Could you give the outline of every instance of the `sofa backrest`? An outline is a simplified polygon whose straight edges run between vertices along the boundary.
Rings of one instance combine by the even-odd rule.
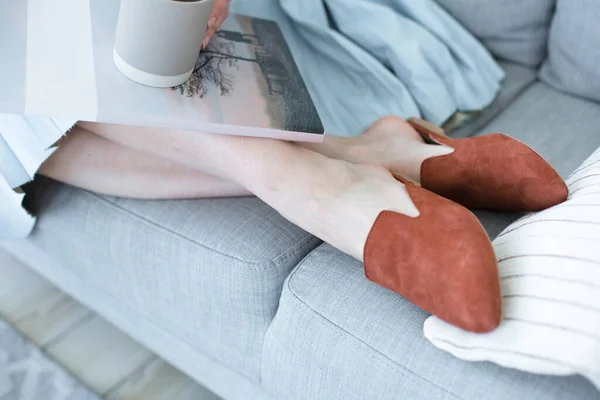
[[[531,67],[538,67],[546,57],[546,48],[549,29],[554,11],[556,0],[435,0],[470,31],[499,59],[510,61]]]
[[[556,12],[552,21],[548,44],[548,56],[540,71],[540,79],[559,90],[595,101],[600,103],[600,0],[557,0]]]
[[[535,68],[540,67],[539,78],[546,83],[561,91],[600,102],[600,0],[435,0],[484,44],[496,58]]]

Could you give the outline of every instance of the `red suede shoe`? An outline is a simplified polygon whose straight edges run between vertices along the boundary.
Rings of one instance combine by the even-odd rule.
[[[455,149],[451,154],[426,159],[421,166],[421,186],[444,197],[455,201],[469,208],[497,210],[502,211],[540,211],[565,201],[568,196],[568,188],[557,173],[539,154],[523,143],[503,134],[493,134],[477,137],[461,139],[452,139],[445,136],[442,129],[418,118],[410,118],[408,121],[427,143],[446,145]]]
[[[494,252],[487,234],[475,216],[468,210],[460,205],[397,177],[406,187],[407,192],[420,214],[416,219],[393,211],[383,211],[376,220],[367,238],[364,249],[364,270],[368,279],[403,296],[418,306],[449,323],[468,331],[479,332],[489,332],[499,325],[501,317],[501,298],[498,271]]]

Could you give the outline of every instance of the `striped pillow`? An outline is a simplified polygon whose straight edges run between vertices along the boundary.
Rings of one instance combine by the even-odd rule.
[[[535,373],[558,375],[582,374],[600,390],[600,148],[567,180],[571,193],[567,202],[542,212],[531,214],[508,227],[494,242],[499,268],[503,297],[503,321],[495,331],[487,334],[475,334],[463,331],[432,316],[425,321],[424,330],[426,338],[439,348],[465,360],[493,362],[503,366]]]

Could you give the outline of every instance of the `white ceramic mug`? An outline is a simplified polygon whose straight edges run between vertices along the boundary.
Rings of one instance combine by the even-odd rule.
[[[214,0],[122,0],[117,26],[114,51],[114,61],[118,69],[131,80],[151,87],[174,87],[187,81],[193,72],[206,31]]]

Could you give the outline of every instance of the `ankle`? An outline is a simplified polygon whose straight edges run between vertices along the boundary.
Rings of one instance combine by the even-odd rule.
[[[306,193],[306,200],[311,210],[318,212],[333,205],[345,191],[349,187],[359,179],[354,171],[357,165],[347,161],[331,159],[327,159],[320,168],[322,173],[317,176],[311,177],[309,189]]]
[[[305,208],[304,213],[307,221],[310,221],[313,226],[318,227],[321,239],[328,242],[332,239],[339,235],[339,229],[343,225],[343,221],[347,216],[340,217],[340,201],[347,201],[347,191],[361,181],[355,170],[358,166],[349,162],[336,160],[329,160],[327,164],[325,171],[318,179],[311,181],[311,185],[304,199]]]

